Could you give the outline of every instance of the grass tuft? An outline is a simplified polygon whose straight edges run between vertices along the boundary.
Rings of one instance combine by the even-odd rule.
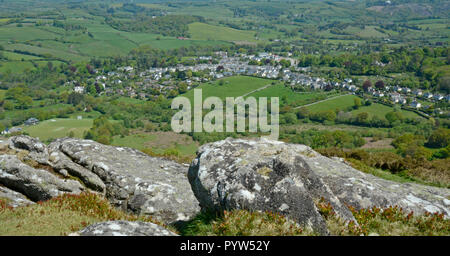
[[[130,215],[115,208],[105,199],[99,195],[88,193],[83,193],[78,195],[65,194],[44,202],[38,202],[37,204],[18,208],[7,207],[6,201],[0,199],[0,235],[43,236],[67,235],[73,232],[80,230],[89,225],[100,222],[114,220],[141,221],[148,222],[152,222],[162,226],[165,226],[149,217]]]
[[[322,215],[327,220],[327,225],[332,235],[352,235],[357,236],[361,235],[400,236],[450,236],[450,220],[444,218],[444,214],[436,214],[427,213],[424,215],[416,215],[412,212],[407,213],[401,208],[397,206],[391,206],[387,208],[372,207],[372,208],[356,210],[354,207],[348,206],[356,220],[358,224],[351,222],[346,223],[336,215],[330,203],[326,202],[323,198],[317,205]]]
[[[182,235],[193,236],[278,236],[288,236],[313,235],[313,233],[307,229],[303,229],[296,223],[279,214],[270,212],[253,212],[242,210],[233,210],[231,211],[225,211],[220,215],[215,213],[207,212],[199,214],[192,220],[177,228]]]

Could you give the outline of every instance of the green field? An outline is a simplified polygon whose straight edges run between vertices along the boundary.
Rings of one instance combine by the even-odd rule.
[[[231,42],[255,42],[256,40],[253,31],[248,31],[238,30],[231,28],[216,26],[198,22],[194,22],[196,23],[189,24],[189,32],[193,39],[202,40],[219,40]]]
[[[39,57],[28,55],[11,52],[6,51],[2,51],[3,55],[9,60],[14,61],[29,60],[33,60],[40,59]]]
[[[62,108],[70,106],[71,105],[61,103],[48,105],[43,107],[39,106],[40,102],[38,101],[33,101],[33,108],[26,110],[29,111],[57,111]],[[6,120],[7,119],[11,119],[15,117],[16,115],[20,115],[23,114],[24,110],[19,109],[15,109],[13,110],[9,110],[4,112]]]
[[[352,95],[346,95],[340,97],[313,104],[307,107],[311,112],[315,112],[327,110],[334,110],[338,109],[343,111],[347,111],[350,107],[354,106],[354,99],[359,97]],[[362,106],[356,110],[352,110],[351,113],[355,114],[355,115],[359,113],[366,112],[372,117],[377,116],[381,118],[384,118],[386,114],[394,110],[392,107],[391,107],[376,103],[374,103],[369,106]],[[420,116],[414,112],[405,110],[401,110],[402,115],[406,118],[420,118]]]
[[[45,141],[52,138],[56,138],[65,137],[72,131],[74,132],[76,138],[83,138],[83,133],[91,128],[93,123],[93,119],[84,119],[80,120],[74,119],[52,119],[50,120],[44,121],[37,125],[24,127],[24,131],[29,134],[33,137],[38,137],[40,140]]]
[[[357,110],[352,111],[352,113],[357,114],[362,112],[366,112],[371,116],[376,116],[381,117],[379,118],[385,117],[386,114],[394,110],[393,109],[392,107],[387,106],[380,104],[374,103],[370,106],[363,106],[361,107]],[[420,116],[414,112],[410,111],[401,110],[403,117],[408,118],[420,118]]]
[[[300,93],[292,91],[291,89],[281,84],[278,84],[253,93],[248,96],[257,97],[278,97],[282,100],[285,100],[285,104],[288,104],[294,106],[299,106],[307,104],[315,101],[319,98],[328,96],[326,92],[312,92]]]
[[[31,62],[25,61],[24,62],[20,61],[10,61],[6,62],[0,61],[0,72],[4,72],[8,71],[15,72],[22,72],[28,69],[28,70],[32,70],[35,68]]]
[[[224,79],[208,83],[204,83],[195,89],[202,89],[202,94],[203,100],[207,98],[213,96],[218,97],[223,100],[227,97],[237,97],[242,96],[253,91],[257,89],[272,84],[273,80],[266,79],[253,77],[243,76],[233,76],[235,77],[223,78]],[[181,96],[189,98],[192,103],[194,96],[194,90],[191,90]],[[223,81],[223,85],[219,84],[221,80]]]
[[[112,143],[112,145],[116,146],[127,147],[136,148],[134,149],[142,150],[146,148],[145,143],[149,141],[153,141],[157,139],[156,135],[150,134],[133,134],[128,136],[122,137],[118,136],[114,137],[114,139]]]
[[[353,106],[354,104],[354,99],[359,97],[352,95],[347,95],[336,98],[328,100],[314,104],[306,107],[312,112],[315,112],[327,110],[337,110],[335,109],[345,110],[349,107]]]
[[[381,38],[389,36],[385,34],[384,34],[375,29],[377,27],[373,26],[367,26],[362,30],[356,34],[364,38]]]
[[[210,29],[214,29],[216,33],[211,40],[205,39],[200,36],[191,40],[180,40],[174,37],[170,37],[149,33],[120,31],[113,28],[104,22],[102,18],[90,15],[81,11],[62,10],[68,18],[65,22],[69,24],[78,25],[88,28],[86,33],[79,30],[67,31],[61,28],[50,26],[25,26],[19,27],[11,25],[0,26],[0,45],[7,51],[2,51],[6,59],[1,61],[0,72],[4,72],[8,70],[12,72],[22,72],[28,69],[33,69],[32,63],[25,61],[40,59],[46,60],[55,59],[77,62],[89,60],[92,56],[101,57],[108,57],[128,54],[131,50],[143,45],[148,45],[152,47],[166,50],[183,47],[198,46],[205,46],[228,45],[228,41],[251,41],[253,37],[251,32],[234,30],[226,28],[211,26]],[[31,55],[14,53],[14,49],[30,53]],[[232,40],[217,37],[218,33]],[[203,28],[196,29],[194,24],[194,34]]]

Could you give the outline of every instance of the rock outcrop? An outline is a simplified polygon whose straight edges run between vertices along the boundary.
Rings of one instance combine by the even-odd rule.
[[[0,155],[0,184],[15,191],[22,193],[33,201],[46,200],[62,193],[78,193],[83,190],[96,192],[104,194],[113,205],[136,214],[150,215],[155,218],[166,223],[187,220],[199,212],[199,204],[194,195],[187,179],[187,168],[175,162],[149,156],[139,151],[127,148],[108,146],[93,141],[68,138],[59,139],[51,143],[48,147],[37,140],[27,136],[19,136],[10,138],[9,143],[10,149],[19,150],[23,154],[50,170],[35,168],[22,162],[14,155]]]
[[[11,149],[18,150],[24,150],[28,151],[28,157],[41,164],[47,164],[49,156],[48,151],[46,145],[38,140],[38,139],[27,136],[14,136],[16,137],[12,137],[9,141],[9,146]]]
[[[322,234],[327,233],[323,220],[314,203],[322,198],[331,203],[338,216],[345,220],[354,220],[347,206],[351,206],[357,209],[366,208],[374,206],[385,207],[397,205],[408,211],[412,211],[419,214],[427,212],[437,212],[444,213],[447,218],[450,214],[450,189],[437,188],[410,183],[399,183],[379,178],[359,171],[338,160],[328,158],[321,155],[306,146],[266,140],[254,141],[229,138],[225,140],[204,145],[198,151],[198,155],[189,168],[188,178],[194,192],[202,208],[216,210],[242,209],[278,212]]]
[[[5,187],[0,186],[0,199],[2,199],[6,200],[6,205],[13,208],[23,206],[34,204],[35,203],[29,200],[23,195],[17,192],[12,190]]]
[[[0,184],[13,190],[21,193],[34,201],[42,201],[47,200],[62,194],[63,193],[69,193],[78,194],[85,189],[83,187],[78,181],[68,179],[64,180],[46,170],[40,169],[35,169],[22,162],[15,155],[0,155]]]
[[[228,139],[202,146],[189,168],[169,160],[152,157],[131,148],[107,146],[93,141],[69,138],[59,139],[47,146],[36,139],[26,136],[18,136],[0,142],[0,198],[5,199],[8,205],[14,207],[27,205],[66,193],[76,194],[86,191],[103,194],[112,204],[125,210],[137,214],[149,215],[167,224],[190,219],[203,208],[218,211],[236,209],[278,212],[320,234],[329,234],[325,222],[316,206],[316,202],[323,199],[330,203],[339,217],[346,221],[355,221],[349,206],[359,209],[375,206],[379,207],[398,206],[418,214],[439,212],[444,214],[447,219],[450,215],[450,190],[411,183],[398,183],[373,176],[356,170],[339,159],[331,159],[323,156],[306,146],[266,140],[256,140]],[[163,228],[149,223],[137,223],[120,221],[97,224],[80,231],[78,235],[175,235]]]
[[[158,225],[152,223],[144,222],[115,221],[110,221],[108,222],[97,223],[87,227],[82,230],[70,235],[74,236],[176,236],[178,235]]]

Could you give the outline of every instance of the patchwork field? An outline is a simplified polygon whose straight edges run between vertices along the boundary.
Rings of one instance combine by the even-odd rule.
[[[21,72],[27,69],[33,69],[32,63],[28,60],[44,59],[42,60],[59,59],[68,62],[86,61],[93,57],[107,57],[127,54],[133,49],[143,45],[149,45],[155,48],[166,49],[195,46],[205,46],[228,45],[227,41],[239,40],[248,41],[254,37],[247,32],[224,28],[216,27],[216,35],[226,32],[225,36],[230,40],[214,36],[211,40],[204,39],[204,35],[190,40],[180,40],[174,37],[170,37],[149,33],[119,31],[106,24],[102,18],[91,16],[81,11],[74,11],[64,10],[63,12],[68,18],[64,23],[85,27],[86,31],[77,30],[69,31],[49,25],[36,26],[32,25],[37,21],[30,20],[30,26],[23,25],[19,27],[15,24],[4,25],[0,24],[0,45],[6,50],[2,53],[7,59],[0,61],[0,72]],[[22,53],[14,53],[18,49]],[[204,28],[194,29],[194,31],[199,30]]]

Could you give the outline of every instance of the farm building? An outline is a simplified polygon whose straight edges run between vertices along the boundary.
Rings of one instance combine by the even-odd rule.
[[[24,125],[28,126],[35,125],[39,124],[39,120],[33,117],[31,118],[30,118],[24,122]]]

